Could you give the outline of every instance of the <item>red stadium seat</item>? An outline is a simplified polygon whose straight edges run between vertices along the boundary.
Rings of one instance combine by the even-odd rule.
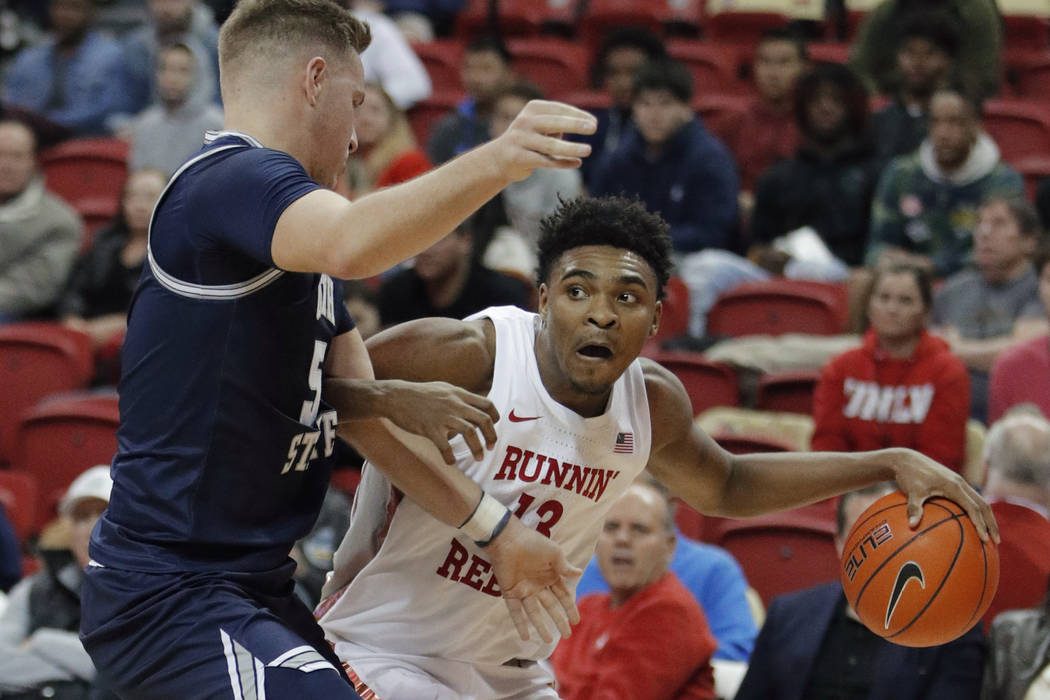
[[[1025,100],[994,99],[985,102],[983,121],[985,130],[996,142],[999,147],[1003,160],[1011,163],[1033,155],[1050,155],[1050,117],[1047,113],[1046,104]]]
[[[749,583],[759,594],[767,607],[774,596],[808,587],[819,583],[836,580],[839,576],[839,559],[834,545],[835,525],[833,500],[799,509],[739,520],[719,518],[705,519],[705,539],[728,550],[739,561]]]
[[[847,63],[849,58],[850,44],[834,42],[822,43],[815,42],[807,44],[807,51],[809,59],[814,62]]]
[[[117,450],[116,432],[119,425],[119,413],[116,395],[85,394],[61,395],[40,403],[25,414],[18,432],[11,469],[34,475],[40,486],[38,497],[38,522],[45,522],[54,516],[56,504],[74,478],[87,469],[98,464],[109,464]]]
[[[1003,52],[1003,58],[1008,81],[1020,97],[1036,100],[1044,99],[1050,89],[1050,49],[1045,48],[1036,50],[1015,49],[1009,48]]]
[[[694,94],[707,95],[741,91],[747,89],[746,84],[742,83],[739,76],[741,56],[739,49],[736,45],[686,40],[668,41],[667,49],[671,57],[682,63],[689,69],[693,79]]]
[[[463,46],[461,42],[452,40],[437,40],[429,42],[414,43],[412,47],[426,69],[432,84],[433,92],[462,91],[461,74],[461,69]]]
[[[702,19],[702,0],[588,0],[584,13],[580,20],[579,37],[592,51],[596,49],[604,36],[610,29],[625,26],[634,26],[646,28],[659,35],[664,33],[665,28],[673,28],[678,33],[698,34]]]
[[[66,328],[56,323],[20,323],[0,327],[0,385],[3,395],[0,405],[0,461],[10,461],[14,447],[14,438],[23,413],[47,395],[71,390],[86,386],[93,373],[93,355],[91,340],[86,334]]]
[[[103,199],[118,203],[128,172],[128,144],[120,139],[79,139],[67,141],[44,151],[40,155],[40,162],[48,189],[64,199],[77,209],[80,201]]]
[[[38,485],[34,475],[7,470],[0,470],[0,501],[17,537],[22,541],[37,533],[37,521]]]
[[[562,39],[546,38],[522,39],[509,40],[508,49],[512,56],[512,68],[514,73],[534,83],[541,88],[547,97],[560,98],[567,93],[584,90],[588,87],[587,73],[589,61],[589,55],[586,49],[577,43]]]
[[[743,284],[721,295],[707,316],[707,332],[713,335],[740,336],[757,334],[780,335],[786,333],[805,333],[821,335],[837,334],[844,331],[848,309],[846,290],[843,285],[781,279]]]
[[[753,46],[757,44],[763,33],[770,29],[786,27],[790,20],[789,16],[776,12],[734,11],[725,11],[714,14],[708,14],[704,20],[705,34],[707,38],[713,41],[734,43],[746,46]]]
[[[792,412],[812,415],[814,393],[820,374],[818,370],[802,370],[763,374],[759,379],[756,401],[756,406],[759,410]]]
[[[675,523],[681,533],[690,538],[696,540],[704,540],[705,516],[694,509],[683,501],[675,500]]]
[[[451,111],[455,109],[465,97],[462,92],[436,92],[428,98],[417,103],[410,108],[407,113],[415,138],[420,147],[425,147],[431,131],[435,124]]]
[[[665,290],[665,296],[662,302],[662,312],[660,326],[657,333],[651,340],[660,341],[676,337],[685,333],[688,329],[690,309],[689,302],[689,291],[682,279],[676,276],[669,277]]]
[[[546,5],[549,0],[469,0],[456,16],[455,34],[461,39],[467,41],[480,34],[492,33],[505,37],[530,36],[538,34],[549,14]],[[498,23],[494,28],[491,23],[494,19]]]
[[[671,352],[655,352],[652,358],[675,374],[683,384],[692,403],[694,417],[712,406],[734,406],[740,404],[739,380],[735,371],[731,366],[706,360],[700,353],[673,351]]]
[[[1004,38],[1003,45],[1015,48],[1044,49],[1050,46],[1050,19],[1044,17],[1024,15],[1014,15],[1004,14],[1003,18]]]

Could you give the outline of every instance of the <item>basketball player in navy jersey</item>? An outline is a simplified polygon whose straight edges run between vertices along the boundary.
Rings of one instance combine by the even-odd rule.
[[[457,446],[458,465],[505,507],[564,547],[571,565],[584,566],[592,554],[606,510],[644,468],[700,512],[727,517],[743,517],[800,506],[881,481],[894,479],[908,496],[912,526],[918,525],[923,500],[941,494],[963,506],[983,537],[999,538],[990,508],[959,475],[911,449],[891,449],[859,453],[793,453],[733,455],[722,449],[695,424],[689,397],[674,374],[638,354],[659,326],[662,295],[670,270],[668,225],[637,202],[621,198],[579,199],[565,203],[542,224],[538,266],[539,314],[510,307],[491,308],[463,321],[430,318],[405,323],[370,338],[368,345],[377,377],[449,382],[491,398],[501,414],[497,446],[476,462],[464,446]],[[544,663],[554,643],[522,640],[506,621],[487,553],[452,528],[443,526],[411,503],[385,498],[389,491],[369,466],[355,500],[353,524],[335,556],[335,570],[318,611],[322,625],[362,695],[390,700],[427,697],[440,700],[557,698]],[[436,353],[416,352],[416,348],[442,348]],[[431,447],[430,461],[441,461]]]
[[[512,615],[523,625],[553,623],[565,633],[576,612],[565,582],[575,573],[554,543],[485,506],[479,487],[454,469],[426,464],[402,452],[414,433],[427,437],[451,458],[449,435],[460,434],[479,457],[495,438],[490,402],[453,386],[374,381],[364,345],[343,305],[340,279],[372,276],[430,246],[511,181],[527,177],[535,167],[577,167],[590,148],[561,139],[560,134],[592,132],[593,117],[566,105],[535,101],[502,136],[416,180],[351,203],[329,190],[355,146],[354,116],[364,97],[361,53],[371,41],[368,28],[331,0],[242,0],[221,30],[220,67],[226,129],[208,136],[204,148],[175,173],[154,210],[147,263],[131,308],[123,358],[119,450],[111,468],[115,484],[109,508],[93,535],[83,594],[82,638],[100,673],[119,694],[128,698],[356,698],[314,619],[293,595],[291,546],[312,527],[328,484],[336,430],[345,429],[363,453],[392,465],[390,478],[438,518],[488,543]],[[333,378],[345,379],[330,396],[321,394]]]

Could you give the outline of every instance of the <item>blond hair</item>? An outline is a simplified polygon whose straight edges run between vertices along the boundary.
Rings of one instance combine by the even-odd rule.
[[[219,39],[220,73],[224,72],[248,58],[273,58],[277,54],[308,49],[331,60],[338,58],[352,50],[360,54],[369,46],[372,37],[368,24],[357,19],[346,9],[331,0],[241,0],[222,26]]]

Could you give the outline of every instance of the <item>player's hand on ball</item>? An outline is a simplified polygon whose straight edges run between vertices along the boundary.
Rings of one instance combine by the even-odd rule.
[[[492,449],[496,441],[495,423],[499,420],[499,413],[488,399],[446,382],[432,382],[420,383],[392,380],[385,383],[390,386],[388,406],[382,412],[389,420],[404,430],[427,438],[437,446],[445,462],[451,465],[455,462],[449,439],[458,434],[463,436],[475,459],[482,460],[486,448]],[[484,437],[484,447],[477,431]]]
[[[982,540],[990,539],[999,544],[999,531],[991,508],[961,476],[918,452],[910,449],[899,448],[894,450],[894,461],[897,483],[908,498],[908,510],[909,522],[912,527],[918,526],[922,513],[922,505],[928,499],[935,496],[941,496],[955,502],[964,509],[976,528]]]
[[[563,134],[593,134],[597,125],[595,117],[587,112],[563,103],[540,100],[532,100],[522,109],[506,131],[487,146],[495,153],[495,161],[503,175],[515,181],[527,178],[535,168],[579,168],[583,158],[590,154],[591,149],[589,145],[570,141],[563,138]]]
[[[524,526],[517,517],[512,517],[507,526],[487,548],[499,586],[513,622],[522,640],[530,639],[530,626],[536,630],[545,642],[554,642],[555,635],[551,630],[551,624],[562,638],[570,636],[571,626],[580,621],[574,598],[575,582],[583,572],[570,565],[560,547],[550,539]]]

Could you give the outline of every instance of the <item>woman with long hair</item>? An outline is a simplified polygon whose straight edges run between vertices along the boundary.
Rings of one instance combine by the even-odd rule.
[[[815,450],[859,451],[889,447],[911,447],[959,473],[964,465],[966,425],[969,414],[969,378],[965,365],[951,351],[947,343],[926,331],[932,302],[932,285],[928,271],[914,266],[896,264],[876,271],[867,308],[870,326],[865,335],[863,345],[831,359],[822,372],[814,398],[815,431],[810,446]]]
[[[377,189],[411,179],[430,169],[431,165],[425,154],[418,146],[407,118],[378,83],[366,83],[365,88],[366,98],[357,113],[356,130],[358,145],[357,151],[349,158],[345,187],[349,196],[357,197]]]

